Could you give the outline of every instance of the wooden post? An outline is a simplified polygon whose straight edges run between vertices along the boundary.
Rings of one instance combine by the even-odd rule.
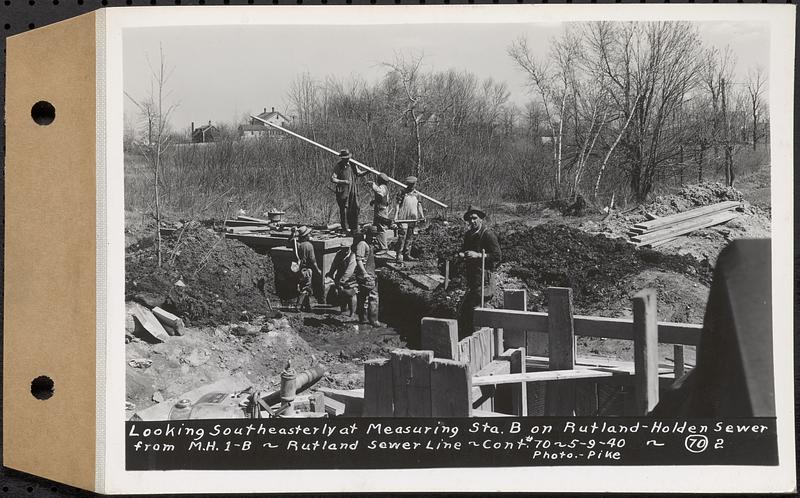
[[[683,376],[685,372],[684,347],[683,345],[674,345],[674,377],[675,381],[679,380]]]
[[[431,383],[430,364],[433,359],[433,351],[418,351],[403,349],[397,349],[390,353],[392,369],[394,393],[394,417],[431,417]]]
[[[510,309],[514,310],[527,311],[527,294],[525,289],[504,289],[504,309]],[[526,333],[524,330],[504,328],[504,348],[510,348],[527,347],[526,342]]]
[[[554,288],[547,288],[548,305],[549,369],[554,370],[564,370],[575,369],[576,348],[573,319],[572,290],[568,288]],[[545,415],[552,416],[574,416],[576,401],[575,395],[576,391],[574,381],[549,381],[546,388],[545,407]]]
[[[393,402],[393,387],[392,366],[389,359],[381,358],[382,359],[369,360],[364,362],[364,394],[363,417],[390,417],[394,415]]]
[[[449,259],[445,259],[445,278],[443,286],[444,286],[444,290],[447,290],[449,286],[450,274],[450,263]]]
[[[527,389],[528,383],[520,383],[512,385],[511,399],[512,403],[512,411],[514,415],[526,417],[528,413],[527,406]],[[526,373],[526,357],[525,348],[518,348],[512,352],[510,363],[510,373]]]
[[[458,320],[448,319],[430,318],[426,317],[421,320],[420,336],[421,342],[421,346],[423,350],[432,350],[436,358],[459,360],[458,339]]]
[[[636,401],[635,405],[636,415],[646,415],[657,405],[659,397],[658,364],[658,344],[657,303],[656,293],[654,289],[645,289],[636,294],[633,299],[634,358],[635,372],[634,384]]]
[[[435,417],[470,417],[472,413],[471,390],[471,376],[470,374],[468,364],[450,360],[434,359],[430,366],[430,381],[431,415]]]

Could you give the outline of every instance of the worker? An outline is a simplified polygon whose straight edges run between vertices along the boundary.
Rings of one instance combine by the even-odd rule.
[[[302,226],[290,233],[290,241],[294,248],[296,258],[299,272],[298,290],[299,294],[294,307],[302,311],[311,311],[310,299],[313,295],[313,288],[312,284],[315,275],[321,279],[322,273],[317,263],[314,249],[310,239],[311,229],[306,226]]]
[[[399,236],[397,249],[396,260],[399,264],[405,261],[415,261],[416,259],[411,256],[411,250],[415,234],[415,230],[418,222],[424,222],[425,218],[422,206],[419,199],[419,193],[416,189],[417,179],[415,176],[407,176],[404,181],[407,187],[397,194],[397,207],[395,212],[394,221],[398,227]]]
[[[357,309],[357,284],[355,274],[355,269],[356,265],[355,256],[352,250],[352,242],[345,240],[341,242],[340,249],[334,258],[331,268],[327,276],[333,280],[341,312],[349,311],[349,315],[351,318]]]
[[[355,270],[356,280],[358,284],[358,298],[357,303],[359,320],[362,324],[368,322],[374,326],[383,326],[378,320],[378,296],[377,281],[375,273],[375,262],[372,248],[372,244],[378,232],[375,226],[371,225],[366,227],[364,232],[354,235],[354,247],[356,266]]]
[[[485,224],[486,213],[478,207],[470,205],[463,217],[467,224],[467,230],[463,238],[462,251],[457,255],[465,261],[465,273],[467,285],[467,290],[460,305],[458,314],[460,339],[470,336],[475,331],[473,316],[475,307],[485,305],[481,300],[481,295],[485,299],[492,297],[494,290],[494,276],[493,271],[501,260],[501,252],[497,237]],[[483,290],[485,280],[488,284]],[[482,275],[482,268],[486,271]]]
[[[371,202],[374,211],[373,224],[376,230],[375,238],[374,238],[376,250],[375,255],[383,255],[388,251],[387,230],[392,224],[389,212],[388,184],[389,180],[385,173],[379,173],[375,181],[370,184],[374,194],[374,198]]]
[[[360,208],[358,202],[358,197],[357,178],[366,175],[369,171],[361,171],[356,164],[350,162],[351,154],[349,150],[344,149],[339,152],[339,160],[335,166],[330,181],[336,185],[336,198],[339,210],[341,229],[345,232],[357,230]]]

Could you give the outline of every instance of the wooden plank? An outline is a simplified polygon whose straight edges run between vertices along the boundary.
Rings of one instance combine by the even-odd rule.
[[[503,305],[504,309],[510,309],[523,311],[527,311],[527,294],[525,289],[504,289],[504,296]],[[526,347],[526,334],[524,330],[512,328],[503,328],[504,338],[504,348],[509,348]]]
[[[634,328],[635,333],[634,338],[635,388],[635,415],[646,415],[658,404],[659,394],[658,369],[658,356],[656,293],[654,289],[645,289],[636,294],[633,298]]]
[[[499,375],[481,376],[472,377],[472,386],[478,386],[491,385],[512,384],[524,382],[537,382],[566,381],[578,379],[599,379],[611,377],[617,375],[627,375],[625,374],[601,369],[589,368],[580,368],[582,369],[553,370],[519,373]]]
[[[683,376],[685,372],[684,346],[680,345],[673,345],[674,357],[674,375],[676,380]]]
[[[458,334],[458,324],[457,320],[450,319],[430,318],[426,317],[421,319],[420,335],[422,350],[432,350],[436,358],[448,359],[460,361]]]
[[[573,321],[572,289],[568,288],[551,287],[546,290],[548,301],[548,326],[549,370],[567,370],[575,368],[576,345]],[[546,385],[545,414],[555,416],[573,416],[575,412],[575,384],[568,382],[555,382]]]
[[[475,325],[484,327],[522,328],[534,333],[548,333],[548,314],[541,312],[529,312],[483,308],[476,308],[475,313]],[[599,317],[575,315],[573,320],[575,335],[580,336],[632,340],[633,336],[632,319]],[[701,333],[703,326],[699,324],[691,324],[668,322],[658,322],[659,342],[663,343],[699,346]]]
[[[634,224],[632,228],[637,228],[651,230],[678,222],[684,221],[703,216],[738,207],[742,203],[737,201],[726,201],[722,202],[690,210],[668,216],[660,217],[655,220]]]
[[[555,370],[571,369],[575,366],[576,350],[575,334],[573,324],[572,290],[568,288],[553,287],[546,289],[548,300],[548,325],[550,369]]]
[[[482,376],[503,375],[511,373],[510,364],[510,358],[508,359],[500,358],[492,361],[477,372],[476,372],[475,376]]]
[[[471,378],[468,365],[457,361],[442,359],[436,359],[431,362],[430,373],[431,417],[470,417],[472,413],[471,390]]]
[[[490,358],[494,358],[500,354],[504,349],[504,329],[499,328],[492,329]]]
[[[402,349],[396,349],[391,352],[390,356],[392,369],[394,393],[393,397],[394,403],[394,417],[431,417],[431,403],[430,364],[433,359],[433,352]]]
[[[667,237],[673,237],[726,222],[739,216],[739,213],[725,211],[709,216],[687,221],[677,225],[638,236],[629,238],[631,241],[639,243],[651,243]]]
[[[459,355],[456,359],[459,361],[464,362],[471,365],[470,352],[470,346],[471,340],[469,337],[462,340],[458,342],[459,351]]]
[[[158,343],[167,341],[170,337],[163,326],[149,309],[137,303],[133,303],[136,305],[131,307],[135,325],[134,334],[149,343]]]
[[[528,413],[527,390],[527,386],[523,384],[511,388],[511,404],[512,414],[525,417]],[[510,367],[510,373],[515,374],[526,374],[526,357],[525,348],[521,347],[514,350],[511,356]]]
[[[259,218],[242,215],[238,215],[236,220],[243,221],[259,223],[271,223],[267,220],[261,219]]]
[[[225,377],[212,383],[201,386],[175,397],[171,397],[162,402],[144,409],[136,411],[135,417],[143,421],[165,421],[169,419],[170,411],[178,400],[187,399],[193,404],[206,394],[214,392],[232,393],[241,391],[251,385],[248,379],[241,377]]]
[[[472,417],[509,417],[513,415],[484,410],[473,409],[472,412]]]
[[[394,415],[393,400],[393,391],[394,393],[392,366],[389,359],[382,358],[380,359],[369,360],[364,362],[364,395],[363,416],[368,417],[390,417]]]
[[[340,416],[344,414],[346,410],[345,404],[341,402],[325,396],[324,401],[324,411],[330,416]]]

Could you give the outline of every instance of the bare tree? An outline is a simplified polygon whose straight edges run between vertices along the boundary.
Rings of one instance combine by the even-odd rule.
[[[129,100],[139,109],[140,119],[147,133],[147,141],[138,143],[139,150],[153,170],[153,180],[156,226],[157,254],[157,263],[160,268],[162,263],[161,216],[161,196],[159,187],[162,181],[162,164],[165,154],[172,145],[172,139],[170,125],[170,118],[177,105],[168,103],[170,93],[167,89],[167,83],[174,68],[168,68],[162,47],[159,53],[159,65],[155,68],[150,64],[151,76],[151,85],[149,95],[143,100],[138,100],[125,93]]]
[[[409,57],[399,54],[395,54],[395,60],[391,63],[384,63],[395,74],[404,94],[403,105],[400,111],[403,117],[412,127],[412,134],[416,148],[416,162],[415,173],[418,177],[422,176],[424,171],[423,154],[423,140],[421,136],[421,129],[424,125],[425,115],[425,105],[426,97],[423,91],[424,87],[420,68],[424,56],[421,54]]]
[[[314,113],[318,104],[318,84],[307,71],[296,76],[290,84],[288,92],[288,99],[301,124],[306,125],[312,122],[314,118]]]
[[[764,105],[763,100],[763,96],[766,90],[766,78],[763,67],[759,66],[749,71],[746,85],[746,89],[751,118],[752,147],[755,152],[758,140],[761,136],[759,129],[759,123],[762,119]]]

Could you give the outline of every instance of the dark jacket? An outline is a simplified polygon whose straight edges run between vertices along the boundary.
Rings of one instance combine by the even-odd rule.
[[[486,271],[493,271],[501,260],[502,256],[498,240],[494,233],[484,225],[477,231],[470,230],[465,233],[462,248],[463,252],[470,251],[475,251],[480,253],[484,249],[486,253],[485,266]],[[481,258],[466,259],[466,272],[467,282],[470,288],[480,288],[481,282]]]

